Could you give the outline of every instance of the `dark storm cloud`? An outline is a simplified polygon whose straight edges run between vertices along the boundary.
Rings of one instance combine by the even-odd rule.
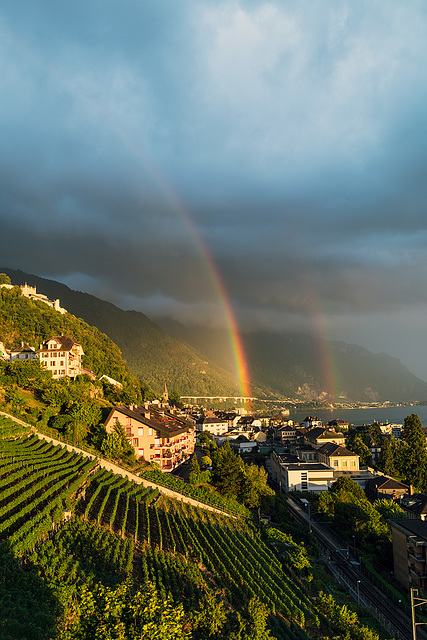
[[[218,295],[205,254],[211,253],[243,325],[281,328],[309,326],[322,313],[331,336],[395,351],[400,356],[417,351],[427,307],[425,288],[427,269],[426,217],[427,78],[425,74],[427,12],[423,3],[375,2],[279,2],[167,0],[151,3],[88,0],[84,3],[28,2],[24,13],[19,3],[5,2],[0,9],[1,247],[3,264],[57,279],[148,313],[172,313],[187,320],[221,321]],[[411,335],[398,350],[396,337],[410,325]]]

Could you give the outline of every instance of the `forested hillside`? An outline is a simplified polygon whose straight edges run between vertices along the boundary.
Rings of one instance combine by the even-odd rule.
[[[134,311],[125,311],[112,304],[85,293],[72,290],[68,287],[57,282],[2,267],[0,271],[8,274],[13,284],[21,285],[27,282],[52,299],[59,298],[63,307],[73,314],[108,335],[120,348],[132,374],[142,380],[158,393],[162,393],[166,382],[169,389],[178,391],[182,395],[240,395],[236,376],[201,355],[195,348],[172,336],[142,313]]]
[[[365,402],[390,400],[404,402],[420,401],[427,398],[427,383],[410,372],[399,360],[384,353],[373,353],[360,346],[325,339],[295,332],[278,332],[255,331],[240,334],[248,364],[250,379],[255,386],[269,391],[273,395],[312,400]],[[186,327],[169,319],[159,321],[166,330],[190,343],[208,358],[226,368],[229,349],[228,337],[225,332],[205,327]]]
[[[8,348],[19,347],[24,341],[37,350],[43,340],[59,335],[66,335],[71,337],[82,345],[85,354],[83,358],[83,367],[94,372],[97,377],[105,374],[126,385],[138,387],[139,383],[130,373],[128,368],[117,345],[97,328],[70,314],[61,314],[42,302],[32,300],[22,295],[19,286],[12,289],[0,288],[0,339]]]

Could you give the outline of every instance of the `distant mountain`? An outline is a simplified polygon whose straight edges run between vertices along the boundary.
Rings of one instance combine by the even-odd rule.
[[[275,395],[312,400],[320,400],[364,402],[385,400],[407,402],[427,399],[427,383],[414,375],[397,359],[383,353],[375,354],[360,346],[334,341],[320,341],[309,335],[294,333],[262,332],[241,333],[252,384]],[[158,319],[159,323],[172,333],[192,344],[202,353],[225,368],[230,360],[228,334],[224,331],[200,327],[186,327],[171,319]]]
[[[172,336],[142,313],[134,311],[125,311],[112,304],[85,293],[75,291],[60,283],[16,270],[0,267],[0,273],[6,273],[15,285],[27,284],[37,287],[37,291],[46,295],[51,299],[59,298],[61,306],[75,316],[96,327],[117,344],[132,373],[158,393],[162,393],[166,382],[169,391],[176,390],[182,395],[240,395],[236,378],[232,373],[223,369],[215,363],[210,362],[193,347],[186,344],[180,339]]]
[[[33,275],[3,267],[0,271],[8,274],[14,284],[31,284],[51,299],[59,298],[61,305],[74,315],[97,327],[119,346],[131,372],[160,394],[166,382],[170,390],[176,390],[182,395],[239,395],[229,337],[226,332],[202,327],[186,327],[169,319],[158,320],[158,325],[140,312],[123,310],[91,295],[72,290],[65,285]],[[416,377],[397,359],[382,353],[376,355],[362,347],[341,342],[327,341],[320,342],[311,336],[295,333],[253,332],[242,335],[254,396],[263,397],[337,401],[397,401],[406,402],[427,400],[427,383]]]

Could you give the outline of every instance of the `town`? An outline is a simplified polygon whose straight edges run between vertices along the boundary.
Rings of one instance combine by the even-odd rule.
[[[157,592],[179,596],[170,570],[159,569],[184,554],[187,563],[200,563],[215,575],[215,585],[226,584],[224,597],[218,590],[210,604],[195,597],[192,607],[217,607],[223,596],[231,608],[223,625],[236,625],[235,613],[244,601],[263,613],[256,624],[268,638],[267,619],[278,611],[282,612],[272,620],[275,638],[311,637],[315,618],[335,610],[333,630],[347,629],[348,620],[339,613],[341,606],[323,592],[331,579],[345,587],[358,612],[368,609],[372,618],[368,626],[354,622],[350,638],[381,638],[373,628],[379,621],[389,634],[406,640],[413,593],[427,591],[427,489],[426,432],[416,414],[408,415],[403,424],[387,422],[355,425],[337,417],[324,423],[314,413],[295,423],[285,406],[276,411],[252,411],[250,398],[234,398],[241,405],[232,410],[211,407],[213,398],[181,397],[164,383],[163,394],[152,394],[127,373],[114,346],[103,339],[102,347],[94,347],[99,336],[85,328],[56,302],[26,286],[1,286],[4,309],[21,309],[31,326],[45,326],[45,334],[32,336],[32,346],[10,328],[1,335],[0,442],[3,472],[0,481],[0,496],[12,496],[0,509],[0,530],[24,566],[33,561],[46,572],[43,553],[67,534],[77,547],[88,525],[108,535],[122,574],[139,580],[135,558],[143,554],[146,576],[153,575]],[[239,552],[235,529],[219,539],[214,532],[218,517],[225,533],[234,517],[245,528]],[[25,480],[36,497],[26,506],[17,490]],[[257,555],[277,564],[269,578],[256,559]],[[206,637],[206,623],[192,621],[193,638]],[[48,333],[59,317],[67,322],[68,333]],[[75,590],[80,580],[87,581],[81,570],[72,571],[68,583]],[[373,580],[382,582],[382,603],[375,603]],[[234,582],[226,556],[238,563],[239,581]],[[31,536],[25,534],[23,510],[30,509]],[[260,537],[255,555],[249,554],[255,530]],[[194,526],[205,541],[203,549],[190,532]],[[392,612],[393,593],[400,593],[397,613]],[[256,621],[244,607],[241,614],[252,626]],[[20,318],[22,337],[29,334]],[[196,403],[209,399],[209,407]],[[45,498],[42,487],[48,478]]]

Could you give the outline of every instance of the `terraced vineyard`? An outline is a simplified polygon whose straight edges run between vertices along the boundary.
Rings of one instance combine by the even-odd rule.
[[[199,607],[203,593],[211,592],[229,607],[239,610],[255,595],[270,611],[269,623],[277,639],[307,639],[305,628],[316,627],[319,621],[311,601],[262,540],[255,528],[246,520],[228,517],[163,497],[158,490],[148,489],[97,467],[95,462],[53,446],[28,433],[24,434],[6,420],[0,421],[0,433],[4,436],[0,443],[0,534],[4,558],[5,545],[26,571],[59,599],[63,613],[69,611],[84,589],[93,589],[100,584],[112,587],[125,583],[131,577],[137,586],[152,582],[163,600],[168,596],[176,603],[181,603],[189,614]],[[54,637],[35,633],[34,638]],[[27,637],[19,634],[9,637]]]

